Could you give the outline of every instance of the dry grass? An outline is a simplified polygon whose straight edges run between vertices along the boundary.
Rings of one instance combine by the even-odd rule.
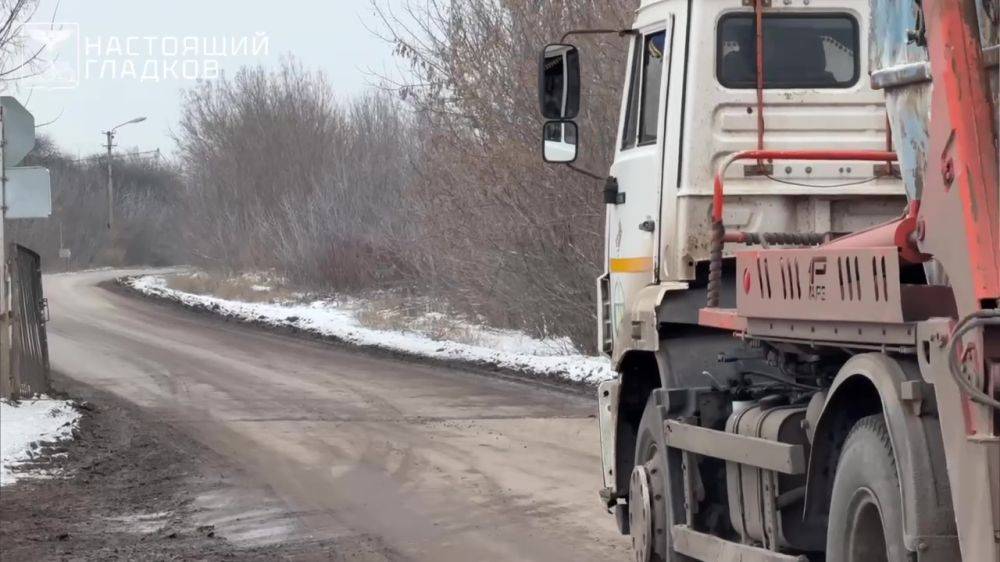
[[[489,337],[483,334],[485,322],[481,319],[472,319],[451,309],[440,300],[388,291],[377,291],[338,300],[340,306],[351,311],[359,324],[367,328],[380,330],[417,333],[438,341],[449,341],[471,345],[490,345]],[[237,276],[227,276],[215,273],[198,272],[167,277],[168,288],[188,293],[244,302],[293,303],[304,303],[321,297],[289,286],[286,281],[275,275],[265,274],[245,274]]]
[[[447,310],[438,303],[433,302],[429,299],[409,297],[393,293],[381,292],[366,296],[361,306],[357,306],[354,310],[356,318],[361,325],[372,329],[415,332],[436,340],[444,340],[473,345],[482,345],[482,338],[479,331],[462,317]]]
[[[268,302],[301,300],[301,294],[286,287],[281,279],[267,274],[247,274],[239,276],[222,276],[201,272],[197,273],[167,277],[167,285],[172,289],[188,293],[215,297],[230,300],[246,302]]]

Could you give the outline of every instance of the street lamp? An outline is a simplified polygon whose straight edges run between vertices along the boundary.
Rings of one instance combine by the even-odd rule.
[[[108,219],[107,226],[109,230],[113,228],[113,200],[114,194],[113,187],[112,164],[112,154],[113,142],[116,130],[126,125],[138,123],[145,121],[147,117],[141,116],[122,123],[102,133],[106,135],[107,163],[107,184],[108,206]]]

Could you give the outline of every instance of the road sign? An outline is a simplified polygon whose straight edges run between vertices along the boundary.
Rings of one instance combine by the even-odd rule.
[[[70,259],[72,254],[71,253],[71,249],[67,248],[60,248],[59,251],[59,258],[64,259]]]
[[[51,216],[51,191],[49,170],[43,167],[20,167],[7,170],[6,196],[7,208],[6,218],[10,219],[33,218],[45,218]]]
[[[4,164],[8,169],[19,164],[35,145],[35,123],[33,115],[24,108],[15,98],[8,96],[0,96],[0,104],[3,110],[3,137],[6,143],[3,152]]]

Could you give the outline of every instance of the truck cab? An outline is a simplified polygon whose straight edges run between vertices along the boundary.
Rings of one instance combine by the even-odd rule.
[[[887,120],[883,93],[870,88],[867,45],[862,36],[868,25],[868,1],[791,1],[771,7],[764,18],[762,105],[757,104],[753,6],[730,1],[644,0],[628,35],[629,49],[614,159],[608,174],[616,195],[608,205],[605,224],[606,272],[600,284],[600,347],[618,366],[631,350],[655,351],[659,339],[646,323],[696,323],[692,313],[653,319],[648,316],[667,293],[703,288],[709,254],[709,215],[715,171],[728,154],[758,146],[757,119],[764,119],[763,146],[775,149],[845,148],[884,149],[887,145]],[[725,225],[738,230],[823,233],[850,232],[897,216],[905,204],[903,182],[889,165],[869,162],[813,162],[773,160],[765,163],[743,163],[730,167],[725,178],[733,197],[726,207]],[[562,129],[575,126],[562,113],[546,126],[546,142]],[[547,160],[558,162],[576,154],[563,144],[547,149]],[[554,45],[549,52],[576,52],[575,47]],[[574,115],[580,102],[573,98],[571,111]]]

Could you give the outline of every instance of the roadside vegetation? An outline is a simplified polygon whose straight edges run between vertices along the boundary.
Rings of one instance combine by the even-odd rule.
[[[148,274],[119,278],[118,286],[167,303],[280,332],[304,333],[322,339],[422,361],[452,365],[456,363],[555,382],[594,385],[611,377],[610,363],[603,358],[580,353],[568,338],[534,338],[519,330],[506,330],[488,326],[480,319],[468,318],[460,314],[441,314],[437,304],[426,298],[410,298],[393,301],[393,294],[369,293],[362,297],[295,292],[287,293],[272,285],[258,285],[263,276],[247,275],[219,284],[202,285],[203,271],[190,274]],[[236,290],[240,299],[221,298],[218,294]],[[201,293],[176,288],[205,286],[209,290]],[[246,298],[247,289],[261,296]]]
[[[47,167],[51,172],[52,216],[44,219],[21,219],[7,223],[8,233],[13,239],[40,254],[45,268],[50,271],[62,271],[112,265],[142,264],[155,266],[182,263],[188,255],[178,242],[180,225],[177,219],[181,182],[178,165],[150,154],[118,154],[114,156],[115,208],[114,229],[108,229],[106,156],[75,159],[61,152],[50,138],[41,137],[23,165]],[[60,247],[70,250],[69,258],[60,258]]]
[[[494,348],[498,340],[503,340],[506,347],[526,353],[568,355],[575,353],[574,345],[566,338],[538,341],[516,330],[501,330],[489,327],[488,319],[467,314],[449,307],[448,303],[428,296],[407,295],[395,290],[368,290],[357,296],[350,296],[343,293],[306,292],[299,290],[285,278],[267,273],[244,273],[239,275],[225,276],[204,271],[171,273],[162,277],[164,287],[172,292],[167,295],[176,301],[184,295],[193,295],[243,303],[275,304],[288,307],[322,305],[347,314],[361,327],[388,332],[405,332],[427,337],[433,340]]]
[[[542,45],[560,40],[553,30],[624,27],[635,5],[592,1],[568,3],[527,0],[412,0],[405,9],[392,12],[376,1],[374,30],[392,44],[407,79],[384,78],[368,95],[342,100],[325,77],[288,57],[278,69],[248,67],[231,76],[195,87],[184,95],[182,117],[175,130],[177,151],[170,164],[137,156],[115,163],[120,229],[106,231],[102,159],[74,163],[45,142],[36,150],[35,161],[53,168],[54,220],[22,223],[13,235],[41,252],[49,269],[135,264],[191,264],[211,273],[221,287],[246,272],[274,272],[296,290],[354,295],[378,293],[407,304],[391,307],[403,311],[431,303],[436,312],[475,318],[498,328],[520,329],[536,337],[570,337],[583,351],[593,348],[593,280],[601,269],[603,226],[602,182],[562,167],[543,165],[540,153],[542,122],[537,112],[536,60]],[[603,176],[614,146],[614,123],[619,107],[623,38],[610,35],[574,37],[588,57],[583,94],[589,98],[580,120],[582,150],[576,166]],[[71,262],[58,261],[60,223],[73,253]]]

